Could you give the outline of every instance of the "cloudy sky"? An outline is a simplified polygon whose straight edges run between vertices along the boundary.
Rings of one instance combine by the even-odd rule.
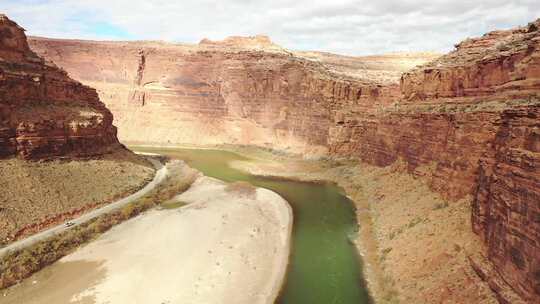
[[[275,42],[287,48],[297,50],[316,50],[353,55],[360,55],[404,51],[450,51],[454,44],[468,37],[477,36],[494,29],[504,29],[525,24],[540,17],[540,0],[402,0],[398,1],[382,0],[298,0],[294,1],[274,0],[102,0],[0,0],[0,10],[25,28],[30,35],[65,38],[129,40],[140,39],[163,40],[181,42],[199,42],[202,38],[219,39],[232,35],[246,35],[267,34]]]

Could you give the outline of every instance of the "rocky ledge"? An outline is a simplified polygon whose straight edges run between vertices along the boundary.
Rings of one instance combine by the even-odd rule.
[[[69,78],[66,72],[40,57],[30,50],[23,29],[4,15],[0,15],[0,157],[18,156],[25,159],[38,159],[65,156],[83,157],[101,154],[120,147],[116,134],[116,129],[112,124],[112,114],[99,99],[95,90]]]
[[[467,197],[472,203],[472,228],[484,241],[486,248],[483,256],[490,263],[474,263],[488,265],[492,268],[485,277],[490,282],[503,282],[490,285],[503,303],[518,303],[508,294],[515,293],[529,303],[540,302],[540,120],[540,19],[524,27],[505,31],[495,31],[478,38],[469,39],[457,45],[456,50],[433,61],[404,74],[400,82],[401,96],[388,104],[378,104],[359,112],[352,108],[341,107],[330,129],[329,143],[333,154],[357,157],[365,162],[379,166],[388,166],[401,159],[406,161],[408,172],[416,176],[427,177],[431,188],[453,202]]]
[[[456,45],[456,50],[424,66],[418,68],[405,74],[401,80],[404,97],[411,101],[419,101],[431,98],[453,97],[469,97],[480,96],[485,98],[495,94],[506,92],[509,97],[526,96],[533,92],[537,93],[540,88],[540,38],[539,31],[540,21],[531,23],[527,26],[509,30],[490,32],[481,37],[468,39]]]
[[[399,96],[398,78],[401,71],[434,57],[419,55],[410,60],[404,55],[397,61],[392,57],[371,58],[338,56],[328,60],[291,52],[277,46],[263,35],[249,38],[232,37],[220,42],[203,41],[198,45],[176,44],[160,42],[109,42],[31,38],[30,42],[32,49],[63,67],[75,78],[98,89],[101,98],[114,113],[121,140],[131,142],[141,141],[162,145],[178,143],[211,144],[232,143],[265,146],[291,151],[319,154],[328,150],[328,131],[331,125],[334,109],[344,103],[356,106],[386,103]],[[343,61],[347,67],[362,65],[362,70],[391,74],[394,81],[386,87],[379,78],[366,73],[362,76],[347,74],[352,68],[342,69]]]

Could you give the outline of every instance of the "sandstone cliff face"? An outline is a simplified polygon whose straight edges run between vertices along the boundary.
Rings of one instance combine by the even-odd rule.
[[[438,97],[449,97],[444,102],[455,103],[471,103],[480,106],[491,104],[483,113],[492,112],[498,114],[482,120],[476,126],[477,132],[484,133],[485,142],[473,142],[482,154],[469,153],[470,148],[457,155],[466,155],[479,170],[471,172],[474,197],[472,218],[474,231],[482,236],[487,246],[487,257],[494,265],[496,271],[517,293],[530,302],[540,302],[540,178],[540,138],[538,134],[540,123],[540,41],[539,20],[525,27],[512,30],[489,33],[480,38],[468,40],[458,45],[457,50],[419,70],[414,71],[402,77],[402,87],[405,97],[412,102],[429,102]]]
[[[407,104],[359,115],[352,115],[340,126],[332,127],[331,137],[334,142],[330,151],[342,155],[352,155],[368,163],[386,167],[399,159],[405,160],[409,172],[415,175],[428,177],[431,188],[453,200],[473,195],[473,208],[472,219],[474,231],[482,236],[487,246],[487,256],[503,280],[524,298],[534,303],[540,300],[539,285],[540,246],[539,221],[539,166],[538,139],[540,98],[530,97],[523,99],[492,101],[477,101],[473,103],[418,105]]]
[[[346,103],[352,107],[388,102],[399,95],[398,85],[383,86],[374,81],[336,75],[320,62],[303,59],[268,42],[244,42],[234,47],[227,46],[239,39],[226,40],[223,47],[217,47],[221,44],[205,42],[196,46],[146,42],[103,42],[58,40],[35,38],[30,41],[33,49],[66,69],[73,77],[97,88],[101,98],[115,114],[116,124],[120,127],[119,136],[121,140],[161,144],[178,143],[212,144],[225,143],[261,145],[296,152],[319,154],[328,150],[328,131],[333,121],[333,108],[340,104]]]
[[[4,15],[0,15],[0,157],[15,155],[27,159],[36,159],[70,155],[77,156],[86,156],[99,154],[119,146],[116,136],[116,129],[112,125],[112,115],[99,100],[97,92],[69,78],[67,73],[39,57],[29,49],[23,29]]]
[[[469,105],[461,105],[447,111],[444,105],[420,107],[409,105],[385,107],[379,110],[353,114],[344,119],[341,125],[332,126],[330,130],[331,152],[344,156],[351,155],[376,166],[387,166],[399,159],[405,160],[409,173],[420,176],[428,175],[431,187],[448,199],[455,200],[462,198],[471,193],[475,187],[475,183],[478,159],[488,151],[491,140],[496,129],[492,123],[500,116],[495,110],[485,109],[474,109]],[[428,173],[421,170],[427,167],[431,167]]]
[[[432,178],[432,187],[451,199],[458,199],[475,192],[478,167],[478,160],[482,157],[494,157],[493,141],[499,127],[500,115],[504,110],[527,104],[537,104],[540,88],[539,60],[540,56],[540,34],[537,21],[527,27],[508,31],[490,33],[481,38],[467,40],[459,45],[455,51],[403,75],[401,79],[403,98],[394,104],[365,112],[359,115],[346,111],[348,117],[343,125],[335,127],[331,137],[334,151],[344,154],[352,152],[365,161],[373,164],[386,166],[399,158],[406,159],[411,173],[424,174],[414,170],[420,165],[434,165],[435,169]]]
[[[297,51],[294,55],[321,63],[328,69],[337,74],[344,75],[360,79],[368,80],[385,85],[394,85],[399,82],[402,73],[407,72],[414,67],[431,61],[441,56],[442,54],[425,52],[419,53],[393,53],[381,55],[361,56],[356,57],[331,54],[332,53],[309,51]]]
[[[469,197],[474,201],[472,219],[475,231],[485,239],[488,257],[503,280],[529,302],[540,301],[540,242],[538,212],[538,109],[540,105],[540,21],[525,27],[508,31],[499,31],[460,43],[455,51],[398,77],[411,62],[421,63],[422,57],[396,64],[383,56],[378,58],[346,58],[318,53],[293,53],[282,49],[261,38],[253,40],[231,39],[220,43],[205,41],[196,46],[150,42],[102,42],[57,40],[34,38],[30,41],[33,49],[66,69],[73,77],[98,88],[99,94],[115,114],[122,140],[159,144],[189,143],[202,144],[226,143],[259,145],[295,152],[353,157],[378,166],[387,166],[400,159],[406,162],[409,173],[427,177],[432,188],[451,201]]]
[[[221,41],[213,41],[205,38],[200,41],[199,45],[207,48],[224,49],[222,48],[235,49],[240,49],[263,50],[267,52],[272,51],[281,52],[285,52],[287,51],[278,45],[273,43],[268,36],[262,35],[248,37],[236,36],[229,37]]]
[[[538,21],[526,27],[511,30],[490,32],[479,38],[469,39],[456,45],[456,50],[422,67],[405,74],[401,80],[402,90],[406,100],[419,101],[431,98],[448,97],[478,96],[487,97],[505,92],[511,97],[517,96],[526,96],[531,93],[537,93],[540,88],[540,37],[538,33]]]
[[[473,228],[475,232],[482,236],[488,247],[487,257],[493,262],[505,281],[509,282],[519,293],[532,302],[538,302],[540,298],[540,105],[518,107],[504,111],[501,116],[500,126],[494,141],[495,156],[491,158],[482,158],[475,198],[473,205]]]
[[[428,175],[432,188],[453,200],[473,195],[473,230],[483,237],[487,246],[487,257],[493,264],[496,274],[523,298],[531,302],[540,302],[540,275],[539,169],[538,137],[540,102],[540,20],[522,28],[490,33],[480,38],[468,40],[458,45],[455,51],[403,75],[401,79],[402,99],[397,103],[357,113],[348,110],[330,130],[331,151],[343,155],[351,154],[371,164],[386,166],[404,158],[408,166],[408,171],[416,175]],[[504,297],[499,286],[493,285],[504,303]],[[423,170],[431,165],[431,170]]]

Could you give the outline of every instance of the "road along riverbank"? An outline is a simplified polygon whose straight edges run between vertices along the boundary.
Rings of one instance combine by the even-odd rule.
[[[91,211],[77,218],[70,221],[74,225],[69,225],[61,224],[38,233],[10,244],[0,249],[0,259],[8,253],[17,251],[33,245],[38,242],[54,236],[94,219],[102,215],[119,209],[141,198],[157,187],[167,176],[167,167],[157,160],[156,159],[148,158],[149,161],[157,168],[153,179],[140,190],[126,197],[111,203],[103,207]]]

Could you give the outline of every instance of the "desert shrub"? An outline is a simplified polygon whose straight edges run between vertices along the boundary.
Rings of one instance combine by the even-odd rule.
[[[395,304],[399,303],[399,299],[397,290],[395,288],[395,283],[393,279],[389,276],[388,275],[384,275],[382,279],[383,283],[383,288],[382,293],[383,297],[382,299],[382,303]]]
[[[444,202],[440,202],[435,204],[433,208],[433,210],[438,210],[446,208],[449,206],[449,203],[445,201]]]
[[[404,229],[404,227],[401,227],[397,229],[390,232],[389,235],[389,239],[392,240],[397,236],[402,233],[403,233]]]
[[[419,217],[416,217],[409,221],[408,225],[407,223],[407,228],[412,228],[421,223],[423,223],[427,222],[427,219],[423,219]]]
[[[136,210],[135,205],[136,204],[129,204],[125,206],[124,206],[121,211],[123,218],[129,218],[133,215],[134,215]]]
[[[381,262],[386,260],[388,254],[392,251],[392,247],[387,247],[389,248],[385,248],[381,251],[380,260]]]
[[[186,205],[187,203],[182,201],[178,201],[173,199],[165,202],[160,205],[161,208],[164,209],[174,209],[179,208]]]

